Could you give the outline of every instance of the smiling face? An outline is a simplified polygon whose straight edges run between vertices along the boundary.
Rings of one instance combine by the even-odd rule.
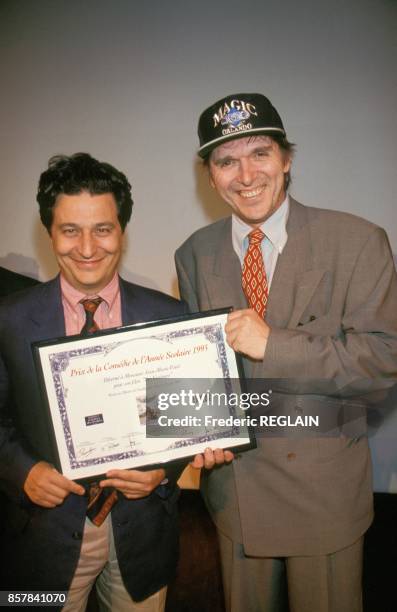
[[[289,155],[281,150],[278,144],[266,135],[251,137],[245,137],[230,141],[219,146],[211,153],[209,161],[210,180],[211,184],[231,207],[237,216],[253,227],[259,226],[276,211],[285,199],[285,174],[289,171],[291,163]]]
[[[75,195],[62,194],[58,196],[53,211],[53,220],[50,231],[53,248],[62,274],[71,285],[78,290],[88,295],[95,295],[110,282],[118,266],[122,252],[123,234],[117,215],[117,207],[113,194],[109,193],[92,195],[86,191]]]

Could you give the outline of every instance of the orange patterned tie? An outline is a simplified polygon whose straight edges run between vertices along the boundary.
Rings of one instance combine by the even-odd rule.
[[[268,297],[268,284],[262,255],[261,244],[265,234],[258,228],[250,232],[249,237],[249,245],[244,259],[242,271],[242,287],[250,307],[258,313],[261,318],[264,318]]]
[[[109,513],[112,507],[117,502],[117,491],[110,488],[105,489],[101,489],[96,481],[89,485],[88,492],[88,505],[86,515],[90,518],[91,522],[97,526],[101,525]],[[80,302],[84,308],[86,316],[86,320],[80,334],[84,336],[91,335],[100,329],[93,317],[99,305],[103,300],[99,297],[92,299],[85,299]]]

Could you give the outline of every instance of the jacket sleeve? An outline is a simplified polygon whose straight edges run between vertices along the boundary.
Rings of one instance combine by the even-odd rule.
[[[193,285],[193,274],[189,272],[187,267],[189,264],[189,258],[185,258],[181,256],[180,251],[175,252],[175,262],[181,299],[186,302],[191,313],[199,311],[199,306],[197,292],[196,288]],[[191,264],[193,261],[193,255],[190,259]]]
[[[300,378],[323,379],[333,379],[339,389],[371,380],[375,385],[377,380],[397,377],[397,288],[396,273],[387,238],[383,230],[376,228],[363,247],[357,258],[346,296],[339,333],[333,336],[320,334],[321,320],[315,321],[296,329],[279,329],[275,328],[271,330],[263,362],[257,364],[254,369],[255,376],[277,377],[288,376]]]
[[[25,448],[23,442],[18,435],[13,419],[13,404],[10,389],[8,373],[2,356],[0,354],[0,489],[4,491],[16,501],[22,499],[23,495],[23,485],[29,471],[37,461],[30,454]]]

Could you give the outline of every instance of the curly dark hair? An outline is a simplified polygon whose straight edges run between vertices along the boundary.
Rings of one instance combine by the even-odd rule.
[[[133,204],[131,196],[131,186],[124,174],[108,163],[98,161],[87,153],[77,153],[70,156],[58,155],[51,157],[48,163],[48,168],[40,176],[37,195],[41,220],[46,229],[50,232],[53,220],[53,209],[59,194],[75,195],[85,191],[93,195],[112,193],[116,202],[119,221],[123,232],[131,216]]]

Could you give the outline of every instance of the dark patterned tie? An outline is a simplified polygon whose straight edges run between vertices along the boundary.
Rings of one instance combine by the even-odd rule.
[[[88,504],[86,514],[93,524],[99,527],[104,521],[114,505],[117,501],[118,497],[116,490],[109,487],[104,489],[100,488],[97,482],[94,482],[89,485],[88,494]]]
[[[85,299],[80,301],[84,308],[86,317],[86,320],[79,334],[83,336],[89,335],[99,330],[99,327],[95,321],[94,316],[97,309],[101,302],[103,301],[101,297],[99,297],[92,299]]]
[[[97,526],[101,525],[109,513],[112,507],[117,502],[117,491],[111,488],[101,489],[96,481],[89,485],[88,492],[88,504],[86,513],[91,522]],[[99,297],[92,299],[85,299],[80,302],[84,308],[86,316],[86,320],[81,330],[80,335],[85,336],[90,335],[99,330],[99,327],[95,321],[94,316],[99,305],[103,300]]]
[[[250,232],[249,237],[249,245],[244,259],[242,273],[242,287],[247,299],[249,306],[257,312],[261,318],[264,318],[268,297],[268,284],[262,255],[261,244],[265,234],[258,228]]]

